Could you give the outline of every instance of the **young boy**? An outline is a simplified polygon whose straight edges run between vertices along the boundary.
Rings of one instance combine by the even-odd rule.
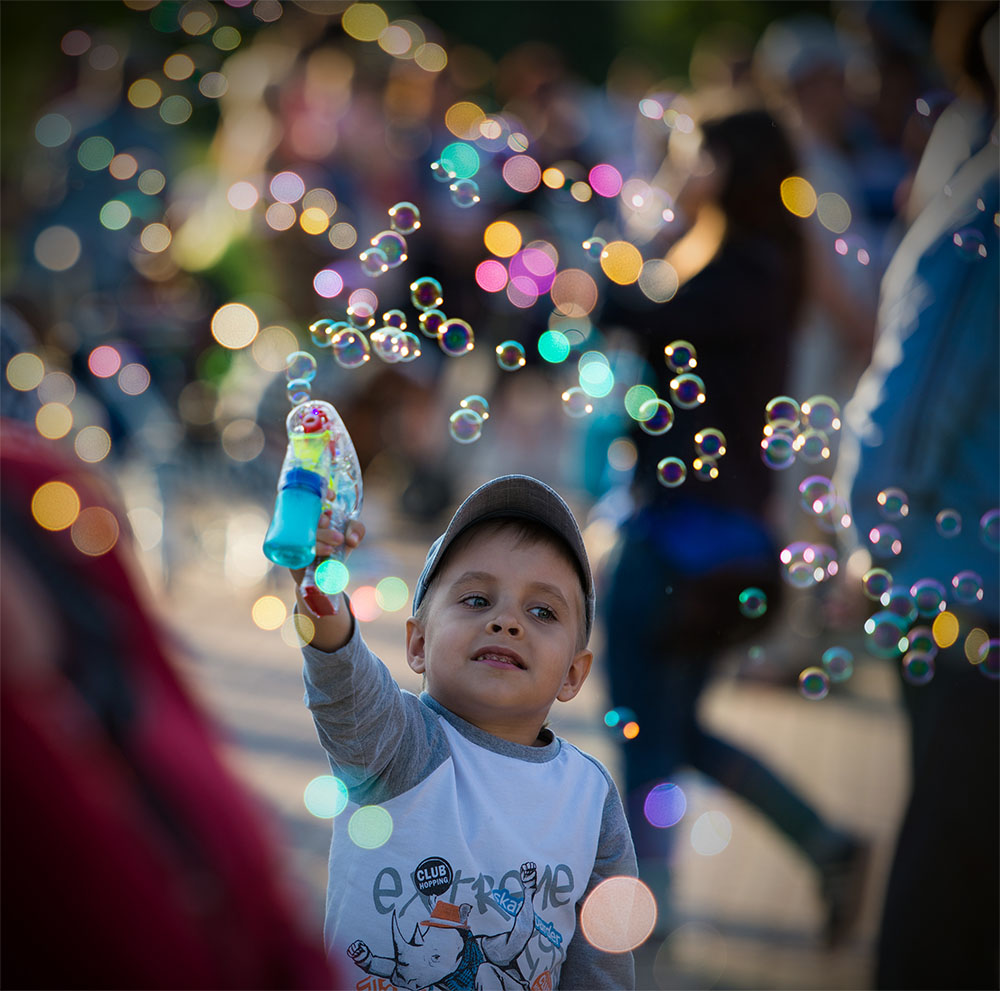
[[[414,615],[405,623],[408,666],[423,676],[425,689],[418,697],[399,688],[381,661],[368,650],[343,599],[335,615],[316,617],[299,594],[298,608],[316,622],[314,640],[304,648],[306,699],[335,775],[348,786],[348,805],[334,821],[329,867],[325,940],[329,952],[345,953],[357,968],[357,988],[624,989],[635,987],[632,954],[597,950],[581,932],[579,913],[588,893],[605,878],[636,875],[634,850],[617,789],[602,764],[554,735],[544,724],[553,701],[574,699],[590,671],[592,655],[586,646],[594,617],[593,581],[581,534],[569,507],[552,488],[528,476],[510,475],[489,481],[470,495],[431,547],[414,593]],[[358,546],[365,528],[355,521],[344,534],[321,528],[323,550]]]

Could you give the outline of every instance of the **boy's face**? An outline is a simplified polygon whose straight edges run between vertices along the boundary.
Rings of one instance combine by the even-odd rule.
[[[568,701],[577,695],[590,669],[592,652],[578,647],[579,633],[584,623],[582,589],[572,564],[549,542],[516,542],[510,531],[481,531],[447,557],[431,588],[423,623],[412,617],[407,623],[407,661],[413,670],[426,676],[427,691],[441,704],[477,727],[514,742],[533,745],[554,700]]]

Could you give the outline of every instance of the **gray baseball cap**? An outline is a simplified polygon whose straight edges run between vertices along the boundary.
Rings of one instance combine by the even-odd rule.
[[[429,549],[424,567],[418,579],[413,597],[412,610],[416,612],[426,593],[430,582],[445,553],[457,537],[472,525],[492,519],[509,517],[532,520],[547,527],[564,540],[578,563],[583,582],[586,628],[588,639],[592,629],[595,607],[594,583],[587,553],[580,530],[572,511],[560,495],[548,485],[528,475],[510,474],[493,479],[473,491],[456,511],[444,533],[435,540]]]

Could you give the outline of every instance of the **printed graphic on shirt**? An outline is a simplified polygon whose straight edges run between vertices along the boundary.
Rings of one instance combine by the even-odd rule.
[[[535,899],[540,889],[536,863],[524,862],[517,873],[522,891],[513,892],[505,886],[488,888],[492,903],[499,909],[498,916],[509,919],[509,927],[497,933],[473,932],[472,903],[457,904],[440,898],[456,883],[451,865],[441,857],[428,857],[411,874],[422,906],[430,906],[430,911],[420,911],[410,936],[404,933],[395,905],[392,909],[386,950],[391,939],[392,955],[375,953],[361,938],[351,943],[346,954],[367,976],[356,987],[365,991],[387,991],[391,987],[400,991],[456,991],[477,988],[505,991],[544,991],[552,986],[550,970],[539,971],[540,956],[528,952],[528,943],[537,932],[550,944],[550,952],[562,946],[563,934],[537,914]]]

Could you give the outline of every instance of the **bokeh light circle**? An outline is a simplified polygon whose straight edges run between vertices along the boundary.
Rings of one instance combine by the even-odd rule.
[[[657,915],[656,901],[650,889],[636,877],[610,877],[599,883],[586,898],[580,912],[581,932],[591,945],[604,952],[622,953],[632,951],[647,939],[655,926]]]

